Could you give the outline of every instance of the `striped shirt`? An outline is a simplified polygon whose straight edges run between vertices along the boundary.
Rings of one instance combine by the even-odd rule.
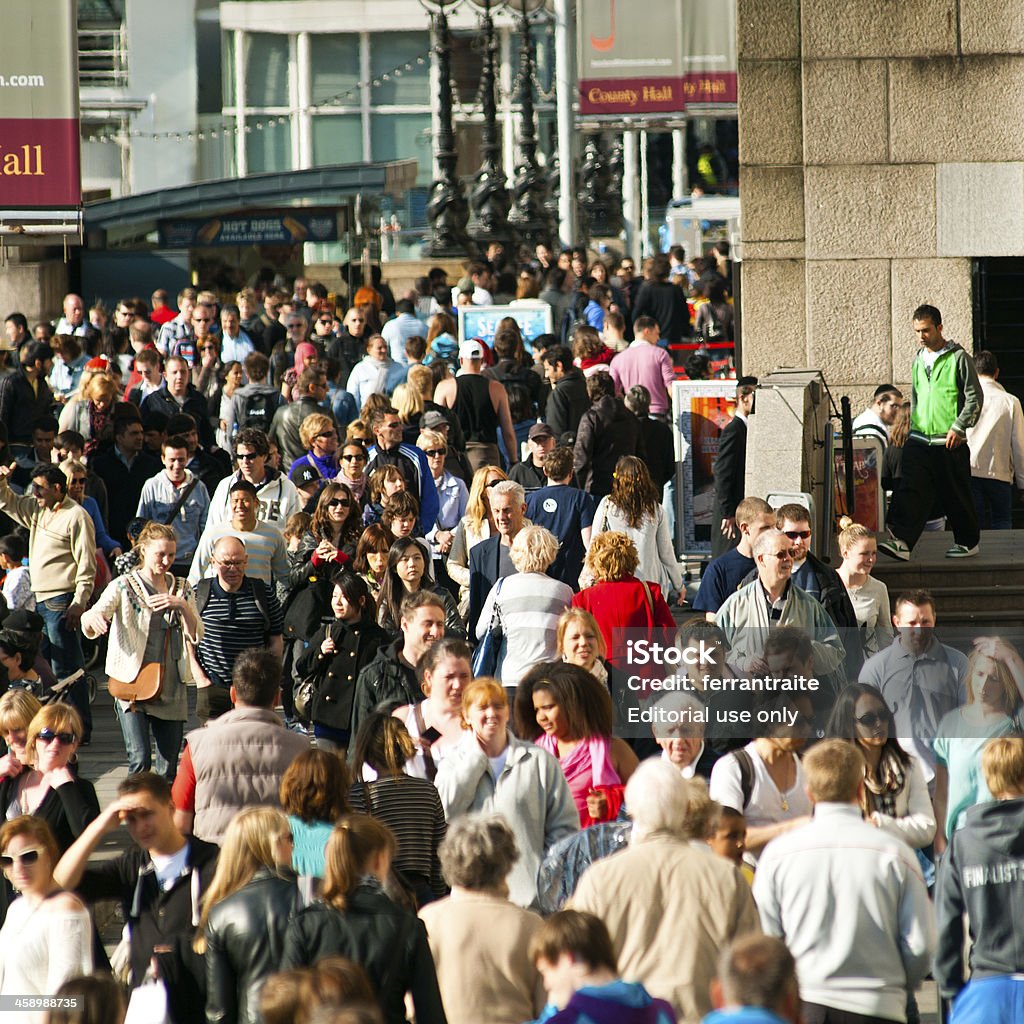
[[[263,580],[269,586],[278,585],[285,589],[288,583],[289,565],[286,545],[280,529],[271,523],[258,521],[252,531],[235,530],[229,522],[208,526],[201,537],[193,559],[188,578],[194,588],[203,577],[216,575],[211,559],[214,546],[220,538],[228,536],[238,537],[244,542],[248,559],[245,575]]]
[[[271,621],[267,625],[256,601],[254,587],[261,584],[246,576],[237,592],[228,592],[223,589],[218,578],[213,579],[209,599],[201,613],[205,634],[196,649],[199,664],[214,683],[224,687],[230,687],[234,662],[245,649],[266,647],[270,637],[283,635],[283,610],[272,590],[267,587],[266,606]]]
[[[490,627],[497,593],[497,616],[504,639],[505,653],[501,666],[501,683],[506,688],[516,687],[524,674],[535,664],[555,659],[557,650],[556,635],[559,616],[572,604],[573,591],[570,586],[540,573],[516,574],[500,579],[487,595],[477,623],[477,638],[481,639]]]
[[[446,887],[441,872],[437,850],[446,833],[447,825],[439,795],[432,782],[402,774],[396,777],[385,776],[371,783],[355,783],[350,793],[350,802],[354,811],[370,814],[391,829],[397,840],[398,850],[393,866],[413,884],[427,884],[436,896],[445,895]],[[368,804],[366,790],[368,786],[372,807]]]

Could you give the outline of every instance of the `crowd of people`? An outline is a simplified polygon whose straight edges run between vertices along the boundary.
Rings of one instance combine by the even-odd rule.
[[[0,995],[12,1021],[66,1021],[71,997],[80,1021],[240,1022],[600,1022],[803,1021],[812,1024],[918,1020],[915,992],[931,970],[960,1021],[991,1020],[1020,994],[1011,909],[1024,782],[1024,660],[1007,638],[980,636],[966,655],[936,635],[936,598],[922,589],[891,596],[872,572],[880,546],[901,555],[895,527],[930,510],[905,495],[886,536],[845,522],[838,570],[814,555],[810,512],[746,494],[720,506],[725,550],[709,563],[691,603],[671,536],[665,489],[674,474],[669,392],[676,368],[660,341],[695,338],[688,374],[708,376],[710,343],[732,336],[726,258],[654,257],[640,281],[633,265],[544,250],[515,270],[495,247],[453,287],[439,270],[396,301],[382,281],[362,288],[341,317],[317,282],[238,293],[233,303],[193,290],[117,302],[111,322],[94,322],[74,294],[53,326],[8,315],[0,392],[0,561],[5,571],[0,663],[7,680],[0,701]],[[518,302],[552,304],[559,334],[525,340],[513,318],[502,321],[492,343],[457,337],[453,307],[501,300],[510,280]],[[104,807],[76,754],[93,742],[94,715],[116,715],[128,773]],[[686,653],[675,686],[625,687],[624,635],[663,639]],[[733,701],[729,683],[767,678],[820,680],[815,690]],[[100,940],[93,911],[103,900],[119,902],[126,930],[112,955]],[[921,493],[946,464],[910,451],[904,470]],[[97,704],[81,671],[102,660],[113,709]],[[122,825],[131,842],[118,856],[94,856]],[[752,410],[753,378],[736,382],[740,420]],[[639,731],[621,728],[635,706],[651,713]],[[746,726],[712,727],[720,710]],[[977,544],[961,531],[958,558]],[[969,367],[948,377],[972,386]]]

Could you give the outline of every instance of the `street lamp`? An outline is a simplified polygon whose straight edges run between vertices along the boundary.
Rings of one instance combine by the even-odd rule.
[[[552,232],[546,213],[547,182],[537,159],[537,143],[534,112],[533,73],[534,66],[529,14],[543,5],[543,0],[521,0],[520,24],[521,54],[518,88],[521,110],[519,145],[521,160],[515,169],[515,177],[511,188],[512,208],[509,214],[509,223],[513,225],[523,243],[533,249],[539,243],[549,243]]]
[[[510,233],[508,222],[510,199],[500,158],[500,146],[497,129],[496,84],[496,58],[497,44],[492,16],[493,0],[471,0],[481,11],[480,29],[483,40],[483,61],[480,92],[483,120],[481,146],[481,166],[474,178],[469,192],[470,216],[468,233],[481,251],[485,251],[491,242],[508,242]]]
[[[467,211],[466,205],[456,173],[457,155],[452,115],[453,99],[451,81],[451,62],[452,46],[446,8],[454,5],[450,0],[422,0],[432,15],[434,40],[433,51],[437,58],[440,82],[438,115],[439,129],[435,141],[438,176],[431,186],[431,195],[425,212],[432,228],[423,251],[425,256],[437,258],[457,257],[466,255],[470,244],[466,234]]]

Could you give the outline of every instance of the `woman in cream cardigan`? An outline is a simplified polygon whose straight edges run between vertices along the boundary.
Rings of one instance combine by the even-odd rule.
[[[203,631],[190,584],[170,574],[176,551],[176,540],[172,527],[150,522],[141,532],[136,546],[141,553],[141,566],[113,580],[81,621],[83,633],[92,640],[109,632],[106,665],[108,677],[126,682],[135,680],[146,663],[163,663],[162,687],[157,697],[131,704],[116,699],[115,706],[126,744],[129,774],[149,770],[152,762],[151,738],[156,740],[156,771],[172,782],[175,776],[187,711],[186,683],[192,681],[185,641],[198,644]]]

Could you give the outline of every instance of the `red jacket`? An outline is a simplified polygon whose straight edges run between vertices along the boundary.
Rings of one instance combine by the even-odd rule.
[[[608,660],[615,664],[625,660],[625,645],[620,630],[631,629],[651,631],[663,627],[667,632],[666,640],[675,628],[675,621],[657,583],[648,583],[652,601],[648,600],[643,584],[634,577],[626,577],[622,581],[598,583],[574,595],[572,605],[589,611],[596,619],[605,642]]]

